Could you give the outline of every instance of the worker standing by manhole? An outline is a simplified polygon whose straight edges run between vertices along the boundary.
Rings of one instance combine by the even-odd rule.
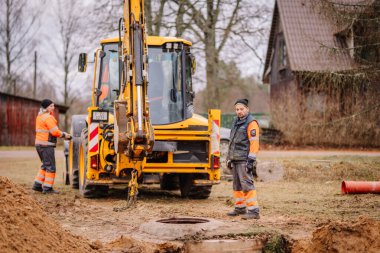
[[[259,127],[258,123],[249,112],[248,101],[247,99],[240,99],[235,102],[235,111],[237,116],[232,124],[228,154],[227,159],[227,167],[232,169],[233,181],[233,187],[235,202],[235,206],[232,212],[226,214],[230,216],[237,216],[243,214],[242,219],[258,219],[260,218],[256,192],[253,180],[253,176],[257,177],[256,170],[256,159],[259,148]]]

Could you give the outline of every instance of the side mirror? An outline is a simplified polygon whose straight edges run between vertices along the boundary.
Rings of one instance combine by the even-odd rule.
[[[96,97],[97,95],[97,97],[101,95],[102,95],[102,91],[100,89],[96,88],[95,87],[94,93]]]
[[[119,97],[120,93],[120,90],[118,89],[112,89],[114,90],[111,90],[115,92],[117,97]]]
[[[78,71],[81,72],[86,72],[87,64],[87,54],[85,53],[80,53],[79,56],[78,67]]]

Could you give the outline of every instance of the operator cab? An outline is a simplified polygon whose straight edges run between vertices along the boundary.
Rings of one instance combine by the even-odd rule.
[[[153,125],[164,125],[182,121],[192,117],[193,111],[193,102],[194,94],[192,90],[192,77],[195,67],[195,62],[194,58],[190,52],[191,43],[182,39],[172,38],[170,40],[160,37],[148,37],[148,60],[149,64],[148,77],[148,95],[151,121]],[[118,46],[117,39],[110,39],[102,41],[102,50],[100,54],[100,61],[97,90],[96,105],[101,109],[109,111],[113,113],[114,100],[117,100],[120,90],[121,62],[118,57]]]
[[[119,70],[121,63],[118,59],[118,47],[117,43],[112,43],[108,44],[104,44],[102,47],[102,52],[100,55],[100,73],[98,81],[98,90],[97,103],[96,105],[102,109],[110,111],[113,111],[114,102],[112,101],[117,100],[119,92]]]

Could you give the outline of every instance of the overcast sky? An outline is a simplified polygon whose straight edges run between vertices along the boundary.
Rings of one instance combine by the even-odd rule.
[[[57,57],[53,50],[62,47],[59,36],[59,29],[57,19],[54,13],[54,8],[55,1],[51,1],[33,0],[29,0],[32,5],[37,6],[43,3],[43,9],[39,26],[35,36],[37,42],[38,60],[38,70],[44,73],[52,81],[52,85],[56,86],[56,90],[63,90],[63,72]],[[253,52],[249,51],[231,54],[234,49],[234,42],[230,41],[226,48],[225,52],[230,52],[229,54],[225,53],[225,61],[231,60],[236,62],[243,76],[255,75],[260,79],[263,69],[263,63],[255,56]],[[86,74],[76,72],[77,57],[76,56],[74,70],[69,80],[72,85],[72,89],[83,90],[85,85],[88,89],[92,80],[93,71],[90,63]],[[259,40],[261,46],[256,49],[263,62],[264,62],[267,48],[268,33],[265,36],[256,38],[249,38],[254,46]],[[204,77],[204,67],[200,61],[198,65],[197,76],[200,81],[195,81],[194,88],[196,91],[200,90],[205,86]],[[89,59],[93,58],[93,52],[96,48],[101,38],[99,40],[81,45],[78,49],[78,51],[89,53]],[[81,14],[85,17],[89,14],[88,11],[94,1],[90,0],[80,1],[84,6]],[[30,62],[30,66],[25,69],[26,72],[33,73],[33,52],[25,57],[25,61]],[[272,8],[274,5],[274,0],[262,1]],[[116,35],[116,31],[114,34],[105,34],[104,38]],[[270,19],[267,24],[269,31],[270,25]],[[62,2],[69,4],[68,0]],[[174,34],[166,34],[170,36]],[[197,59],[199,56],[195,55]],[[56,94],[60,97],[62,95]]]

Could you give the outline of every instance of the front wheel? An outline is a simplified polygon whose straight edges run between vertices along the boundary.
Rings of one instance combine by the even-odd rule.
[[[70,140],[69,159],[69,167],[70,183],[72,187],[72,188],[77,189],[79,188],[79,168],[80,158],[79,151],[82,144],[81,137],[73,137],[71,141]]]

